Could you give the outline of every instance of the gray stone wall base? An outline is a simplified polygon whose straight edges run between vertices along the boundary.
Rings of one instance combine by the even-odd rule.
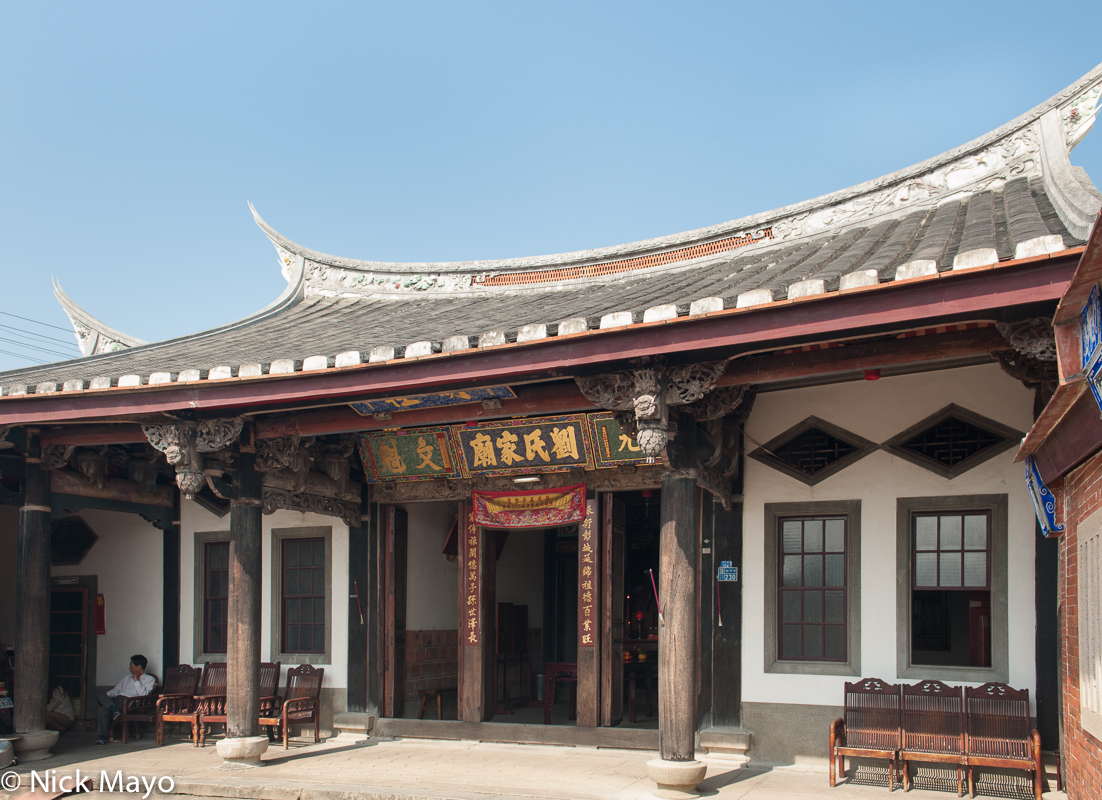
[[[742,707],[742,727],[752,733],[752,744],[748,754],[753,765],[799,765],[827,767],[829,763],[828,753],[829,724],[843,714],[843,706],[830,706],[745,702]]]

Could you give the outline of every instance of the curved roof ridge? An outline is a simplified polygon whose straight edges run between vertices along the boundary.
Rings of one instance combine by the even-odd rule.
[[[1010,150],[998,168],[969,181],[969,170],[962,166],[956,183],[941,179],[940,193],[934,194],[932,185],[922,186],[927,206],[987,188],[991,183],[1017,176],[1011,169],[1022,160],[1022,143],[1013,142],[1053,109],[1074,107],[1089,94],[1084,113],[1073,111],[1071,119],[1063,117],[1067,132],[1063,155],[1080,140],[1092,123],[1100,105],[1098,95],[1102,88],[1102,63],[1084,76],[1039,105],[998,128],[967,143],[890,174],[805,201],[710,226],[649,239],[601,248],[518,258],[446,262],[388,262],[354,259],[331,255],[302,246],[276,231],[252,208],[254,219],[276,248],[285,265],[289,257],[300,257],[321,266],[399,274],[508,272],[550,268],[624,258],[728,236],[744,236],[756,241],[774,238],[768,224],[783,226],[785,238],[796,238],[816,231],[802,231],[801,218],[831,210],[879,193],[909,192],[909,184],[998,144]],[[856,214],[843,208],[842,219],[824,222],[844,227],[854,215],[863,222],[892,211],[912,209],[916,204],[903,206],[910,198],[903,196],[892,202],[872,202],[872,213],[862,208]],[[1036,144],[1042,138],[1039,129],[1023,147],[1034,152],[1043,147],[1052,148],[1056,143]]]
[[[135,344],[123,348],[86,354],[83,358],[68,360],[72,361],[109,363],[118,355],[136,351],[150,352],[165,347],[171,347],[181,342],[192,342],[221,334],[232,329],[244,326],[273,315],[299,303],[304,298],[303,285],[303,260],[298,258],[289,266],[290,278],[288,285],[275,301],[255,313],[226,324],[195,333],[191,333],[172,338],[150,343],[134,339]],[[22,372],[30,373],[41,368],[32,366],[9,371],[4,374],[17,378]],[[55,282],[55,296],[60,292],[59,301],[68,312],[62,297],[70,303],[73,308],[80,310],[60,289],[60,285]],[[108,331],[115,332],[110,327],[102,326]],[[66,362],[61,361],[53,363],[61,364]]]
[[[54,295],[72,324],[82,355],[85,356],[143,345],[148,342],[123,333],[107,325],[76,304],[63,290],[57,278],[53,279]]]

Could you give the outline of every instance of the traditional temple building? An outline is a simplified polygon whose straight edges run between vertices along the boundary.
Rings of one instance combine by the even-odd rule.
[[[695,784],[698,752],[744,753],[762,763],[826,763],[827,724],[838,714],[844,682],[871,675],[903,683],[931,677],[971,685],[996,680],[1029,690],[1046,749],[1059,747],[1057,554],[1038,524],[1014,451],[1059,383],[1052,322],[1102,204],[1102,194],[1068,156],[1097,116],[1102,65],[1053,98],[992,133],[906,170],[803,203],[708,228],[597,250],[509,260],[453,263],[386,263],[333,256],[298,245],[253,215],[275,248],[288,288],[265,310],[217,329],[147,344],[105,326],[59,293],[82,342],[83,358],[0,374],[0,637],[15,637],[17,665],[19,731],[42,730],[47,673],[64,674],[87,712],[91,688],[113,681],[131,652],[146,651],[157,673],[181,663],[228,662],[230,742],[255,737],[259,661],[324,665],[325,726],[397,735],[654,748],[659,784]],[[442,690],[447,720],[416,719],[427,696],[433,717]],[[71,644],[49,634],[76,612]]]

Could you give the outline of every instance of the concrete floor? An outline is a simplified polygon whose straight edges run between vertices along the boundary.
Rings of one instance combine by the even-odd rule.
[[[93,792],[83,797],[142,797],[150,781],[178,796],[252,798],[256,800],[483,800],[490,797],[545,800],[638,800],[651,797],[655,785],[646,776],[646,761],[657,756],[653,752],[593,748],[429,740],[383,740],[345,734],[319,744],[294,742],[287,751],[276,745],[264,754],[262,768],[226,770],[213,745],[198,749],[175,733],[163,747],[157,747],[150,734],[125,746],[117,743],[95,748],[92,735],[70,730],[60,740],[51,759],[0,770],[0,799],[16,798],[31,788],[32,773],[39,785],[78,773],[91,777],[96,790],[104,777],[116,780],[118,772],[138,790],[127,794]],[[871,800],[887,796],[884,770],[862,765],[849,780],[831,789],[825,769],[760,768],[719,760],[706,760],[709,769],[700,789],[703,797],[754,800]],[[1031,798],[1022,773],[1022,779],[981,786],[985,797]],[[929,785],[909,791],[907,800],[948,800],[955,796],[955,780],[940,790]],[[21,780],[18,789],[10,784],[15,775]],[[148,796],[162,796],[155,788]]]

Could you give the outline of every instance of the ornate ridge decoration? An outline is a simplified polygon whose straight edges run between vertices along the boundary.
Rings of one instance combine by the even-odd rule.
[[[1099,111],[1102,98],[1102,81],[1089,88],[1061,108],[1061,116],[1065,130],[1066,143],[1069,149],[1073,148],[1085,135],[1093,124],[1095,118]]]
[[[351,527],[358,527],[361,523],[361,516],[359,504],[328,497],[300,494],[287,490],[268,487],[263,487],[261,505],[264,513],[269,514],[281,509],[303,512],[311,512],[339,518]]]
[[[42,455],[41,468],[48,470],[61,469],[67,466],[76,449],[75,445],[64,445],[60,446],[47,446],[42,448]],[[4,438],[0,435],[0,439]]]

